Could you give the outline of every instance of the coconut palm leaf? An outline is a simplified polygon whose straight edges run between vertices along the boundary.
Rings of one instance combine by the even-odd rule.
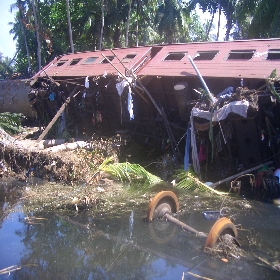
[[[177,180],[179,181],[176,185],[177,188],[190,190],[194,191],[194,190],[202,192],[214,193],[220,195],[225,194],[223,193],[218,191],[206,185],[202,182],[190,172],[182,171],[177,175]]]
[[[280,19],[279,15],[280,9],[280,4],[279,0],[261,0],[258,4],[256,10],[256,11],[253,16],[249,30],[249,37],[252,38],[264,38],[275,37],[279,36],[280,28],[279,30],[280,23]]]
[[[21,124],[21,118],[24,117],[20,114],[13,113],[4,112],[6,113],[0,113],[0,127],[6,131],[7,132],[13,134],[22,131]]]
[[[104,160],[104,162],[100,165],[99,169],[103,171],[108,173],[114,177],[119,181],[124,182],[140,182],[145,184],[152,185],[162,181],[160,178],[152,174],[146,170],[141,165],[137,164],[132,164],[128,162],[120,163],[109,163],[112,162],[112,158],[108,158]]]

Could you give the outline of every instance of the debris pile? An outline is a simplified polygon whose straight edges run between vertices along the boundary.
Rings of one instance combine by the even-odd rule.
[[[226,262],[228,262],[229,257],[230,258],[234,258],[238,259],[241,257],[246,257],[246,252],[240,248],[240,246],[236,239],[231,235],[230,234],[220,235],[220,240],[212,248],[206,247],[204,249],[205,252],[210,255],[214,257],[222,260]]]

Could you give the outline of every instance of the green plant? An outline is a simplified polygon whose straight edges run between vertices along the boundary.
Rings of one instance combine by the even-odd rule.
[[[162,181],[160,178],[154,175],[149,172],[144,168],[138,164],[132,164],[128,162],[120,163],[109,163],[113,161],[113,157],[110,158],[106,158],[99,168],[101,170],[108,173],[114,177],[118,180],[122,182],[130,182],[134,181],[139,182],[150,185],[153,185],[157,183]]]
[[[277,77],[277,72],[275,68],[271,73],[268,79],[267,80],[267,85],[271,92],[271,93],[280,104],[280,98],[279,94],[276,90],[274,86],[274,84],[275,82],[280,80],[278,76]]]
[[[197,176],[195,176],[193,171],[191,170],[187,172],[183,170],[178,170],[177,172],[177,176],[176,180],[179,182],[176,185],[177,188],[191,190],[197,190],[201,192],[206,192],[213,193],[221,195],[222,193],[206,185],[197,178]]]
[[[4,113],[0,113],[0,127],[6,131],[8,133],[14,134],[22,131],[21,122],[23,115],[21,114],[5,112]]]

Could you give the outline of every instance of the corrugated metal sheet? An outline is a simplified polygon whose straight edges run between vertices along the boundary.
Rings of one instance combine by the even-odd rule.
[[[44,67],[45,68],[33,77],[39,76],[43,76],[47,75],[53,77],[82,77],[89,76],[114,75],[118,75],[118,71],[125,75],[125,70],[123,66],[124,64],[128,70],[132,70],[136,73],[142,65],[144,65],[150,59],[152,47],[138,47],[140,48],[116,49],[112,51],[118,56],[113,58],[112,63],[116,68],[115,68],[109,63],[101,63],[105,59],[102,54],[107,57],[112,57],[115,55],[109,50],[98,51],[69,54],[63,55],[59,58],[54,59],[51,63]]]
[[[211,60],[199,60],[193,59],[196,65],[203,77],[218,77],[241,78],[266,78],[276,68],[280,74],[280,39],[269,40],[232,41],[224,42],[198,43],[171,45],[164,46],[142,70],[137,75],[168,76],[188,76],[197,75],[190,62],[189,63],[188,54],[194,59],[198,52],[217,51],[217,55]],[[229,53],[232,51],[247,51],[245,50],[254,51],[252,59],[238,59],[238,54],[236,59],[228,59]],[[187,54],[180,60],[163,60],[170,54],[179,52],[184,52]],[[279,54],[277,55],[278,59],[266,59],[269,50],[278,50]]]

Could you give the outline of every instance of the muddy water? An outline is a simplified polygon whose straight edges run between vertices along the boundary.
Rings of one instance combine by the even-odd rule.
[[[17,191],[18,183],[1,184],[0,204],[1,208],[0,233],[0,270],[10,267],[0,275],[0,279],[137,279],[198,279],[196,275],[213,279],[280,279],[280,273],[271,266],[280,264],[280,209],[271,204],[261,203],[244,199],[229,198],[225,200],[220,198],[191,192],[177,192],[180,202],[181,211],[177,214],[177,218],[198,230],[208,233],[215,221],[211,219],[206,219],[202,212],[208,210],[219,210],[222,202],[224,207],[222,213],[231,218],[234,224],[238,225],[239,240],[243,249],[247,253],[246,257],[228,258],[228,263],[210,256],[203,252],[205,240],[183,231],[166,221],[158,220],[148,223],[143,220],[147,211],[148,203],[139,203],[135,200],[129,200],[107,212],[98,208],[81,211],[43,211],[34,213],[34,219],[26,219],[27,215],[32,216],[32,213],[24,213]],[[14,190],[7,197],[7,188]]]

